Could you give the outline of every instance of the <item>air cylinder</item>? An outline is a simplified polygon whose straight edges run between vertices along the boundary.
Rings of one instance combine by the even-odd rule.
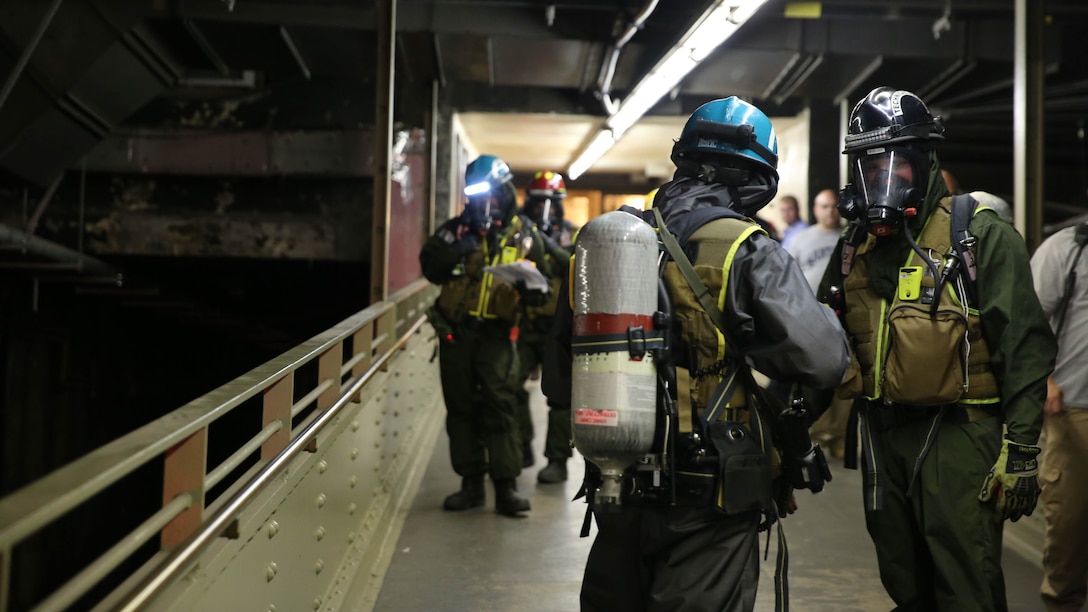
[[[622,211],[613,211],[591,220],[580,231],[576,242],[572,282],[573,315],[572,428],[574,444],[581,454],[601,470],[603,483],[597,497],[598,502],[619,504],[623,471],[651,450],[655,436],[657,376],[652,352],[638,351],[638,339],[653,331],[653,316],[657,308],[657,237],[651,226],[638,217]]]

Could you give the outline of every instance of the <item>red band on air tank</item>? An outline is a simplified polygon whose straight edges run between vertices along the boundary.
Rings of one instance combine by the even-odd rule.
[[[574,314],[573,327],[573,335],[580,336],[589,336],[607,334],[624,334],[632,327],[641,327],[646,330],[653,329],[653,316],[627,313],[613,314],[599,313]]]

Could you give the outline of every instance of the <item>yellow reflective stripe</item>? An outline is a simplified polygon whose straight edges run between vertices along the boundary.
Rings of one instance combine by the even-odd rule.
[[[758,226],[753,224],[740,233],[738,237],[730,247],[722,267],[722,284],[717,302],[718,309],[723,312],[725,311],[725,301],[729,278],[729,271],[736,253],[742,243],[753,234],[757,232],[767,234]],[[715,327],[717,339],[717,360],[721,361],[725,358],[726,348],[726,342],[723,333]],[[731,398],[723,398],[729,407]]]
[[[485,273],[481,282],[480,295],[475,310],[470,310],[468,314],[475,317],[479,317],[485,310],[487,305],[491,275],[487,273]]]
[[[758,225],[752,225],[744,230],[734,242],[731,246],[723,263],[722,270],[723,277],[721,290],[718,299],[718,308],[724,312],[725,308],[725,295],[726,297],[729,278],[729,271],[736,253],[739,248],[740,244],[753,234],[758,232],[767,235]]]
[[[961,399],[956,402],[960,404],[979,405],[988,405],[995,404],[1000,402],[1000,397],[987,397],[989,398],[967,399]]]
[[[885,299],[881,299],[880,304],[879,326],[875,333],[877,343],[875,357],[876,357],[873,365],[874,387],[874,394],[866,398],[872,400],[879,398],[881,394],[882,375],[886,358],[886,353],[890,331],[890,327],[887,323],[886,318],[888,304]]]
[[[872,474],[873,480],[871,489],[873,493],[873,498],[867,508],[877,508],[879,499],[878,492],[882,486],[882,482],[880,477],[880,473],[875,471]],[[877,457],[872,434],[871,423],[866,423],[863,429],[866,435],[865,443],[868,448],[870,457],[874,458],[874,463]]]
[[[731,246],[723,263],[722,268],[722,284],[718,298],[717,305],[720,311],[725,312],[725,302],[729,278],[729,272],[736,253],[742,243],[755,232],[766,234],[759,226],[753,224],[742,232]],[[717,333],[718,346],[717,359],[721,360],[725,358],[726,343],[724,337],[720,330],[714,329]]]

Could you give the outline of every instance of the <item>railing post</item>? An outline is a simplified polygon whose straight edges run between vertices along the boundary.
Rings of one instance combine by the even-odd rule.
[[[396,312],[396,308],[391,308],[377,317],[374,323],[374,337],[378,340],[377,345],[378,353],[382,354],[390,348],[395,342]],[[381,371],[385,372],[389,371],[390,366],[390,362],[388,361],[381,365]]]
[[[352,367],[351,376],[354,380],[363,376],[372,364],[374,354],[373,349],[374,327],[373,322],[367,322],[352,335],[353,359],[360,355],[365,355]],[[361,391],[351,400],[357,402],[361,401]]]
[[[195,432],[165,452],[163,495],[164,507],[180,494],[189,493],[193,501],[191,506],[168,523],[163,529],[161,535],[161,546],[165,549],[173,548],[183,542],[200,527],[203,521],[204,499],[204,481],[207,457],[207,427]]]
[[[318,371],[318,385],[327,380],[332,380],[333,384],[317,397],[317,410],[322,411],[333,405],[340,395],[341,373],[343,362],[343,342],[341,341],[330,347],[319,356]]]
[[[277,420],[282,421],[283,427],[261,445],[261,459],[266,460],[270,459],[286,448],[291,438],[292,421],[291,416],[293,401],[294,372],[293,371],[274,383],[263,392],[263,407],[262,428]]]

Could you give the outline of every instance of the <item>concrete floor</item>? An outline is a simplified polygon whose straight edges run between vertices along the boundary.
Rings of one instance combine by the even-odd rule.
[[[578,538],[585,510],[583,501],[570,502],[582,480],[583,462],[577,454],[568,464],[571,479],[560,485],[538,485],[534,477],[545,462],[541,454],[546,423],[546,407],[537,386],[531,382],[538,462],[519,477],[519,490],[531,498],[533,509],[525,518],[515,519],[495,514],[489,485],[487,506],[461,513],[444,512],[441,507],[444,497],[458,488],[459,479],[449,466],[447,441],[444,431],[438,434],[430,462],[400,536],[374,608],[378,612],[411,611],[502,611],[565,612],[577,609],[582,572],[595,529],[589,538]],[[801,611],[868,612],[892,609],[893,605],[880,584],[873,547],[864,526],[859,472],[842,469],[840,460],[833,460],[834,480],[818,496],[802,491],[797,498],[800,510],[784,522],[789,550],[790,604]],[[1041,532],[1034,523],[1022,521],[1006,531],[1005,573],[1010,611],[1031,612],[1043,609],[1037,593],[1042,574],[1037,561]],[[761,560],[761,580],[756,612],[774,611],[773,578],[776,548],[773,537],[767,560]]]

